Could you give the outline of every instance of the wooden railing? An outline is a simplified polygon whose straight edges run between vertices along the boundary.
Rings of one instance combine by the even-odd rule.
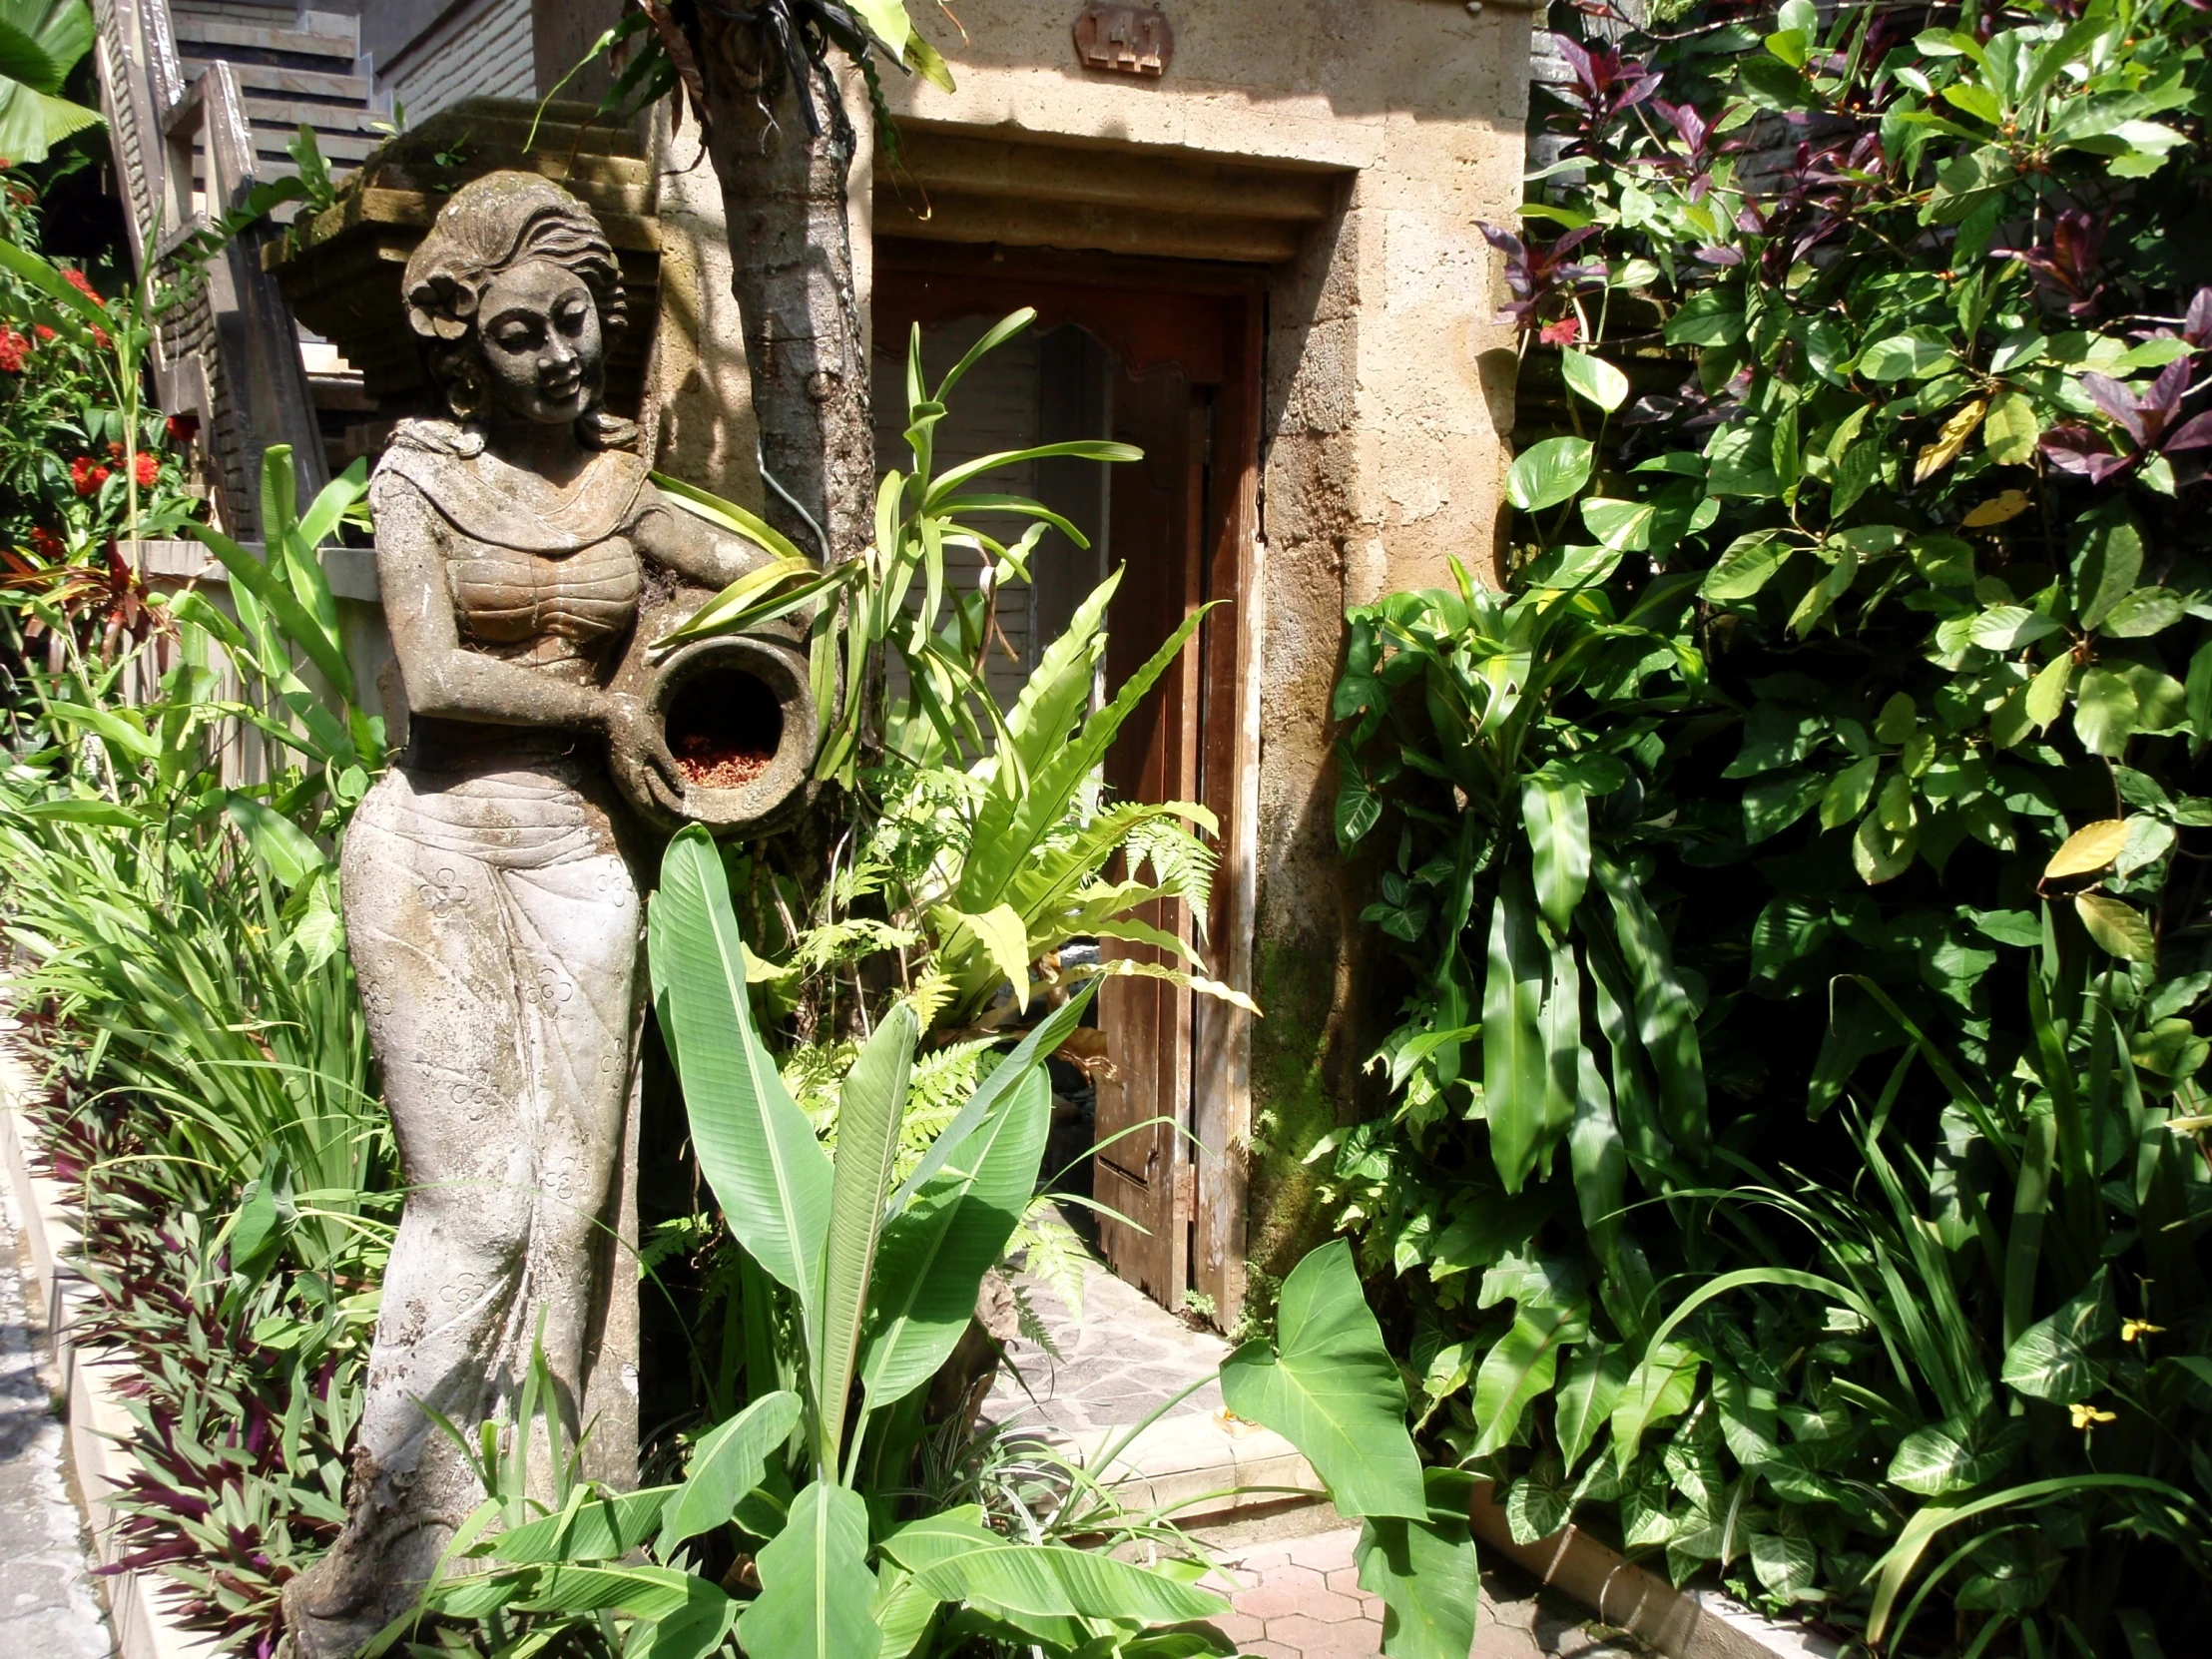
[[[199,415],[210,486],[223,524],[235,537],[259,536],[259,456],[274,443],[290,444],[302,489],[310,496],[325,480],[323,450],[292,317],[273,278],[262,269],[261,248],[273,232],[266,222],[227,241],[181,303],[163,318],[154,354],[158,390],[165,410]],[[142,271],[175,278],[187,243],[244,204],[257,179],[255,148],[234,73],[228,63],[213,63],[187,83],[182,71],[166,0],[96,0],[98,71],[118,172],[124,182],[133,253]]]

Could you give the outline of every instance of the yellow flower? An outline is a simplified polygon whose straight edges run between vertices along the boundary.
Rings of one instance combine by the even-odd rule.
[[[2163,1335],[2166,1329],[2144,1320],[2130,1319],[2123,1322],[2121,1334],[2123,1343],[2134,1343],[2144,1336]]]
[[[2116,1421],[2116,1413],[2097,1409],[2092,1404],[2077,1402],[2069,1405],[2073,1428],[2086,1431],[2098,1423]]]

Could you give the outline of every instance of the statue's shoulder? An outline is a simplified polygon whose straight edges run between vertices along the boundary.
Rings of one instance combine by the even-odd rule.
[[[410,486],[433,504],[450,500],[470,488],[466,463],[485,449],[483,434],[449,420],[412,418],[399,420],[372,472],[369,489],[372,505],[390,492],[394,483]]]

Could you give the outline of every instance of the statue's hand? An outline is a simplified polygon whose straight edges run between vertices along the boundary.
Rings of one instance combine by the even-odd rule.
[[[667,745],[661,725],[642,701],[628,694],[609,694],[607,701],[607,736],[610,748],[635,758],[663,781],[675,799],[682,800],[688,783]]]

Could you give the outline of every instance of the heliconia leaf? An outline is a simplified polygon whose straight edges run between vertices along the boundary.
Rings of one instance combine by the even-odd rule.
[[[1370,1309],[1347,1242],[1338,1238],[1308,1254],[1284,1282],[1279,1305],[1277,1346],[1255,1340],[1236,1351],[1221,1369],[1223,1400],[1234,1414],[1274,1429],[1292,1442],[1322,1477],[1339,1512],[1349,1516],[1393,1515],[1417,1520],[1427,1516],[1419,1462],[1405,1423],[1406,1397],[1403,1382]]]
[[[1146,1567],[1099,1552],[1006,1537],[981,1525],[981,1509],[969,1504],[898,1527],[883,1540],[883,1553],[911,1573],[917,1586],[947,1603],[969,1600],[1037,1617],[1073,1617],[1130,1620],[1144,1624],[1180,1623],[1219,1616],[1228,1609],[1222,1597]]]
[[[685,1541],[716,1529],[732,1520],[739,1500],[763,1482],[768,1455],[787,1442],[803,1408],[800,1395],[788,1389],[762,1395],[737,1416],[718,1426],[700,1441],[684,1479],[660,1511],[659,1553],[665,1558]]]
[[[662,1511],[678,1488],[664,1486],[623,1493],[603,1494],[577,1489],[578,1503],[495,1536],[490,1551],[495,1560],[519,1564],[584,1562],[618,1559],[651,1538],[661,1523]]]
[[[885,1015],[853,1063],[840,1088],[830,1225],[825,1253],[820,1352],[814,1367],[819,1388],[818,1426],[823,1470],[832,1473],[839,1465],[847,1395],[857,1360],[893,1164],[896,1159],[914,1049],[921,1033],[912,1004],[902,1001]]]
[[[2044,881],[2093,873],[2111,863],[2126,845],[2129,830],[2127,821],[2114,819],[2094,822],[2073,832],[2047,862],[2042,874]]]
[[[860,1373],[869,1411],[895,1402],[934,1376],[968,1328],[983,1275],[996,1263],[1034,1190],[1050,1122],[1050,1089],[1045,1071],[1039,1066],[1024,1069],[976,1131],[962,1137],[955,1164],[929,1180],[886,1226],[880,1248]]]
[[[832,1169],[808,1119],[791,1097],[753,1024],[743,947],[719,850],[704,829],[692,825],[674,836],[663,859],[661,884],[649,910],[649,962],[657,1003],[681,1085],[696,1154],[734,1235],[760,1266],[799,1297],[811,1353],[820,1318],[821,1266],[831,1206]]]

